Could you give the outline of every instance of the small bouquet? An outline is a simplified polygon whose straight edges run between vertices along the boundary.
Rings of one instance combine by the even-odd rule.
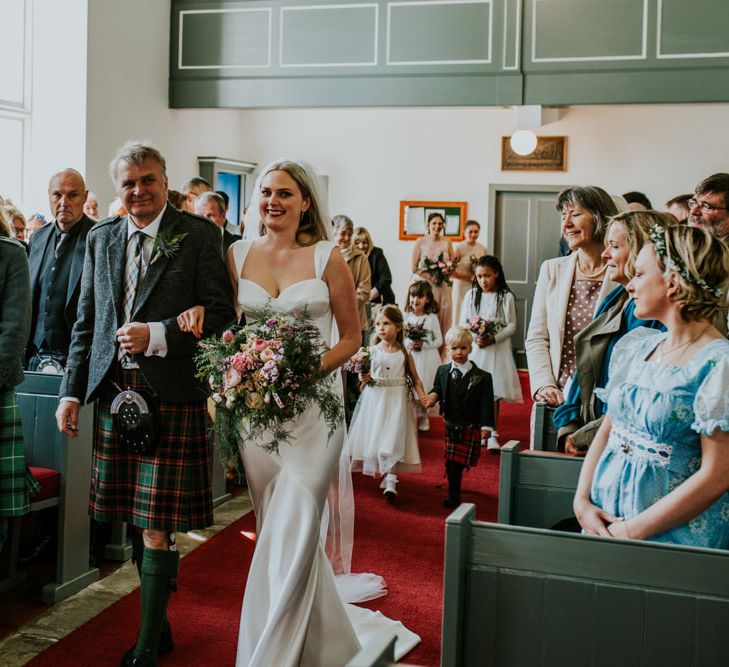
[[[353,373],[364,375],[370,373],[371,365],[371,356],[367,347],[360,347],[358,351],[343,365],[343,370]]]
[[[492,320],[487,320],[478,316],[473,316],[467,319],[467,326],[473,335],[478,336],[494,336],[499,331],[505,327],[506,323],[502,320],[498,319]]]
[[[470,254],[468,260],[469,258],[470,267],[472,272],[476,271],[475,270],[475,267],[478,260],[479,259],[477,255],[473,254]]]
[[[453,259],[446,260],[443,251],[436,257],[425,256],[421,260],[418,267],[421,272],[428,274],[431,278],[434,285],[439,287],[443,284],[452,285],[451,275],[455,270],[457,262]]]
[[[253,315],[245,327],[228,329],[221,336],[208,338],[200,343],[200,350],[195,359],[198,371],[197,376],[208,383],[217,407],[215,414],[215,428],[224,462],[238,460],[238,441],[265,436],[269,441],[262,445],[268,452],[277,452],[282,442],[288,442],[289,434],[286,423],[314,405],[318,406],[329,427],[329,438],[341,424],[343,412],[341,398],[333,391],[334,375],[325,376],[320,373],[321,355],[326,349],[318,328],[303,314],[296,318],[275,313],[269,308],[264,308]]]
[[[432,332],[424,327],[424,322],[414,322],[406,324],[404,331],[405,337],[414,342],[425,342],[432,336]]]

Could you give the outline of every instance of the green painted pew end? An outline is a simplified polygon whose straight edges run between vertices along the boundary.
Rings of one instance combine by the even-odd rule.
[[[574,517],[572,506],[583,458],[559,453],[530,450],[520,451],[519,441],[510,441],[501,448],[498,512],[498,523],[520,525],[541,528],[553,528],[561,524],[569,523]]]
[[[646,542],[627,541],[476,521],[475,505],[463,504],[447,518],[442,654],[442,666],[517,667],[528,666],[593,667],[724,667],[729,663],[727,633],[729,625],[729,551],[690,548]]]
[[[81,590],[100,578],[98,569],[89,567],[89,528],[90,522],[88,510],[92,446],[94,435],[94,406],[84,406],[79,413],[79,436],[73,440],[58,432],[55,419],[61,376],[26,372],[24,381],[16,388],[28,464],[57,470],[60,474],[59,497],[31,505],[31,512],[54,506],[58,507],[56,568],[54,581],[42,587],[42,599],[47,604],[56,603]],[[21,517],[15,520],[15,535],[19,532]],[[17,570],[17,561],[12,567]]]
[[[558,432],[553,423],[552,419],[554,412],[554,408],[549,407],[546,403],[536,402],[535,407],[534,440],[533,450],[558,452],[557,441]]]

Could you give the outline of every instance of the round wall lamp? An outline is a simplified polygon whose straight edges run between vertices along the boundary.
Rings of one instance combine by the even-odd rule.
[[[521,129],[514,132],[510,139],[510,145],[513,151],[517,154],[523,156],[531,154],[537,148],[537,137],[533,131]]]

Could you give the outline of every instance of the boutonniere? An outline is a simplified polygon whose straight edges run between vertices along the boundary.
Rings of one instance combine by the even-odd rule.
[[[175,256],[179,251],[181,243],[189,233],[183,233],[175,234],[173,229],[165,231],[161,231],[157,234],[153,251],[153,257],[149,265],[154,264],[160,257],[171,258]]]
[[[470,390],[477,386],[482,380],[483,379],[483,375],[478,374],[480,375],[472,375],[472,377],[468,379],[470,380],[469,381],[467,389]]]

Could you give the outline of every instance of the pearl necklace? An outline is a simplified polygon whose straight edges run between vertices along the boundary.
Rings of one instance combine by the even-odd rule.
[[[603,264],[601,268],[597,271],[595,273],[589,274],[582,270],[580,266],[579,259],[577,262],[577,269],[583,276],[589,280],[594,279],[598,277],[607,270],[607,264]]]

